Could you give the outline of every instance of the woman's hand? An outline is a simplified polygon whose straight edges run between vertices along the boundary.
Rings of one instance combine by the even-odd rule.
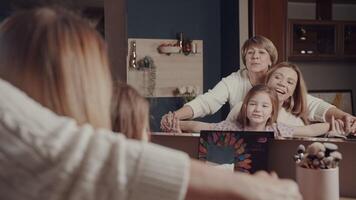
[[[254,174],[254,175],[238,172],[233,173],[227,170],[220,170],[197,161],[193,160],[191,162],[190,172],[191,176],[188,183],[188,189],[186,199],[221,199],[232,200],[236,199],[267,200],[301,200],[302,198],[297,185],[293,180],[279,179],[275,173],[269,173],[261,171]]]
[[[330,131],[326,134],[328,138],[329,137],[341,137],[346,139],[347,133],[345,130],[345,125],[343,120],[339,119],[335,120],[334,116],[333,115],[331,120],[330,127]]]
[[[179,118],[175,115],[175,112],[169,112],[169,113],[163,116],[161,122],[161,129],[166,132],[182,133],[182,131],[180,127],[180,122]]]
[[[265,171],[258,171],[256,172],[252,175],[256,176],[268,178],[278,179],[278,177],[277,173],[273,171],[269,173]]]
[[[165,132],[171,132],[173,128],[173,126],[174,120],[173,122],[174,117],[178,118],[179,120],[190,119],[193,117],[193,111],[191,107],[187,105],[186,105],[181,108],[173,112],[171,112],[171,111],[164,115],[161,120],[160,125],[161,130]]]
[[[171,132],[178,133],[182,133],[182,131],[180,125],[180,121],[174,114],[173,112],[173,123],[172,127]]]
[[[345,115],[344,116],[342,119],[342,120],[345,125],[345,130],[347,133],[356,134],[356,117],[349,114]]]
[[[326,117],[326,121],[331,122],[331,117],[333,116],[337,119],[339,119],[343,121],[344,125],[344,130],[348,133],[352,134],[356,134],[356,117],[337,108],[333,107],[327,110],[325,117]]]
[[[292,200],[303,199],[299,191],[298,185],[294,181],[283,179],[279,179],[276,173],[273,172],[271,173],[261,171],[257,172],[252,176],[254,180],[251,182],[250,186],[254,188],[253,190],[247,193],[253,193],[250,196],[247,194],[246,199],[275,199],[273,200],[280,199],[288,199]]]
[[[161,130],[165,132],[171,132],[173,128],[174,118],[174,113],[170,111],[168,113],[164,115],[161,119],[160,126]]]

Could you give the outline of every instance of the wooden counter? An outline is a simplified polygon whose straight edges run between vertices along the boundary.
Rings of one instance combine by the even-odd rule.
[[[293,157],[299,144],[307,145],[315,141],[326,142],[331,142],[337,144],[343,156],[343,160],[340,163],[340,169],[339,173],[340,179],[340,196],[356,198],[356,141],[344,141],[340,139],[309,138],[308,138],[302,138],[296,139],[271,140],[269,147],[269,152],[268,165],[269,171],[275,171],[280,176],[278,177],[295,179],[295,162],[293,161]],[[199,133],[188,134],[154,133],[152,135],[152,142],[187,152],[192,158],[197,158],[199,141]]]

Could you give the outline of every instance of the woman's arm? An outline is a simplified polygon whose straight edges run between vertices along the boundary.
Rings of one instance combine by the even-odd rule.
[[[186,196],[186,199],[203,199],[207,200],[212,199],[230,200],[239,199],[253,199],[257,200],[262,199],[287,200],[294,200],[301,199],[297,184],[290,180],[279,179],[275,176],[270,175],[264,172],[260,172],[253,175],[246,174],[240,172],[232,173],[228,171],[215,168],[201,163],[202,162],[191,160],[190,177],[188,184],[188,188]]]
[[[204,94],[199,96],[176,111],[167,113],[162,117],[161,122],[161,130],[169,132],[173,129],[173,118],[175,117],[179,119],[179,120],[196,118],[197,117],[202,117],[208,114],[212,114],[216,112],[228,99],[229,93],[227,87],[221,80],[213,89],[208,92]]]
[[[193,111],[193,118],[202,117],[213,114],[219,110],[226,102],[230,100],[231,97],[235,96],[235,93],[242,92],[243,90],[243,78],[241,77],[239,72],[235,72],[224,78],[218,83],[214,87],[203,94],[198,96],[193,100],[184,105],[189,105]]]
[[[236,103],[235,105],[230,111],[227,116],[225,120],[228,121],[235,122],[237,119],[237,117],[241,109],[242,105],[243,102],[238,102],[240,103]]]
[[[181,120],[188,119],[189,119],[193,118],[193,114],[194,115],[192,107],[188,105],[184,105],[183,107],[174,112],[175,116],[176,117]]]
[[[36,103],[18,90],[5,84],[0,79],[0,137],[0,151],[7,157],[0,160],[0,164],[7,173],[3,174],[0,186],[2,190],[1,197],[9,197],[13,199],[25,199],[29,196],[35,197],[45,196],[51,198],[68,199],[102,199],[109,196],[118,199],[161,199],[221,199],[301,199],[297,186],[294,182],[287,180],[280,180],[272,177],[252,176],[248,174],[226,172],[221,170],[210,167],[189,159],[187,154],[153,144],[127,139],[121,134],[115,134],[103,129],[95,130],[90,125],[78,126],[75,121],[65,117],[60,117]],[[20,180],[25,185],[32,186],[28,189],[9,183],[13,183]],[[67,187],[69,183],[76,183],[67,191],[62,189]],[[34,175],[42,179],[33,179]],[[56,187],[52,187],[54,182],[56,183]],[[39,189],[44,192],[38,194]]]
[[[295,127],[294,128],[294,135],[299,136],[308,136],[312,137],[322,135],[326,133],[327,135],[332,136],[338,136],[345,137],[345,130],[344,126],[343,121],[339,120],[335,120],[335,119],[332,115],[331,122],[329,123],[318,123],[305,126]]]
[[[182,108],[174,112],[176,116],[179,120],[201,117],[212,114],[216,112],[228,101],[231,96],[235,96],[236,95],[231,93],[241,92],[245,90],[245,86],[244,81],[247,78],[241,77],[240,72],[236,72],[224,78],[212,89],[202,95],[200,95],[193,100],[184,105]],[[172,118],[169,114],[165,114],[161,120],[161,129],[165,131],[171,131],[173,123]]]
[[[294,131],[293,137],[294,136],[302,136],[313,137],[317,136],[322,135],[328,132],[330,128],[330,124],[328,123],[315,123],[317,124],[306,125],[308,126],[303,126],[293,127]]]
[[[307,98],[308,112],[308,116],[309,120],[314,121],[327,122],[331,122],[332,115],[333,116],[338,120],[342,120],[344,122],[345,126],[345,131],[349,133],[356,133],[356,117],[337,108],[321,99],[308,95]]]
[[[179,121],[177,120],[174,124],[174,126],[176,130],[176,132],[182,132],[182,130],[185,132],[199,132],[202,130],[210,130],[229,131],[237,131],[241,130],[241,127],[238,126],[236,122],[233,122],[225,120],[218,123],[209,123],[197,121]]]
[[[184,132],[200,132],[202,130],[211,130],[213,126],[213,124],[211,123],[202,122],[198,121],[179,121],[178,124],[180,130]]]
[[[187,105],[174,112],[170,112],[166,114],[161,118],[160,127],[162,131],[169,132],[173,131],[174,127],[173,126],[174,121],[173,123],[174,118],[183,119],[189,119],[193,117],[193,111],[191,107]]]
[[[331,122],[332,120],[332,116],[336,117],[335,118],[335,119],[342,120],[345,126],[345,131],[348,133],[356,133],[356,117],[339,109],[335,107],[329,108],[325,115],[326,121]]]
[[[310,121],[325,122],[326,122],[325,117],[325,115],[329,108],[336,107],[332,105],[319,98],[313,96],[308,94],[307,97],[307,106],[308,118]]]

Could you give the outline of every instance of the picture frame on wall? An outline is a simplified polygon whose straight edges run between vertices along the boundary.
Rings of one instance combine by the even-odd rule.
[[[309,94],[315,97],[322,99],[327,102],[348,113],[351,114],[355,115],[355,112],[353,104],[353,99],[352,90],[350,89],[346,89],[344,90],[311,90],[310,89]]]

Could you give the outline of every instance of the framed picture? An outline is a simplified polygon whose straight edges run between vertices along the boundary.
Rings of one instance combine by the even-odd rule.
[[[353,105],[353,99],[352,90],[310,90],[309,93],[311,95],[319,98],[322,99],[327,102],[346,112],[351,114],[355,114],[354,108]]]

